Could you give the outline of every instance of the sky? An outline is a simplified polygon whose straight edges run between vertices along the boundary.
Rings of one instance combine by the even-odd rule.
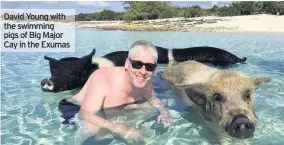
[[[121,12],[124,11],[124,6],[122,2],[116,1],[2,1],[1,4],[1,8],[4,9],[75,9],[75,13],[77,14],[82,13],[87,13],[98,12],[105,9],[112,10],[117,12]],[[198,5],[203,8],[211,8],[214,4],[217,5],[226,5],[231,4],[231,1],[170,1],[171,5],[176,6],[181,6],[179,7],[187,6]]]

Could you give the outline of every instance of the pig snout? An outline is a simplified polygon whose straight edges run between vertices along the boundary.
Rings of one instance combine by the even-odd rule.
[[[49,79],[43,79],[41,82],[41,89],[45,92],[52,92],[54,88],[54,84],[53,81],[52,81]]]
[[[248,138],[252,137],[254,133],[255,127],[254,123],[250,121],[247,117],[248,116],[242,115],[235,115],[233,119],[231,124],[228,127],[228,133],[232,136],[238,138],[245,139],[243,138]]]

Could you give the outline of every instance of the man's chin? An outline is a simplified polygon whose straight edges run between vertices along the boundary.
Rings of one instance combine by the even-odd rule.
[[[140,88],[141,88],[145,87],[146,83],[146,81],[137,81],[133,84],[135,84],[135,87]]]

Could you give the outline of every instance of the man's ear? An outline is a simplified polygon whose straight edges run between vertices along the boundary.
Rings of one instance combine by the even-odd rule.
[[[129,62],[130,64],[129,59],[130,58],[126,58],[124,68],[125,66],[125,70],[128,70],[129,68]]]
[[[256,87],[257,88],[263,83],[267,83],[271,81],[272,79],[268,77],[260,76],[256,76],[258,77],[252,77],[253,83]]]

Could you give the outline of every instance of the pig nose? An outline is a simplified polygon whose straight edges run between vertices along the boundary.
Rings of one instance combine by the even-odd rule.
[[[252,137],[255,129],[255,125],[244,115],[240,114],[242,115],[238,115],[234,116],[233,120],[229,127],[229,129],[228,131],[231,136],[238,138],[245,139],[243,138],[248,138]]]
[[[43,79],[41,82],[41,89],[45,92],[49,92],[53,91],[54,85],[54,84],[51,80],[47,79]]]

